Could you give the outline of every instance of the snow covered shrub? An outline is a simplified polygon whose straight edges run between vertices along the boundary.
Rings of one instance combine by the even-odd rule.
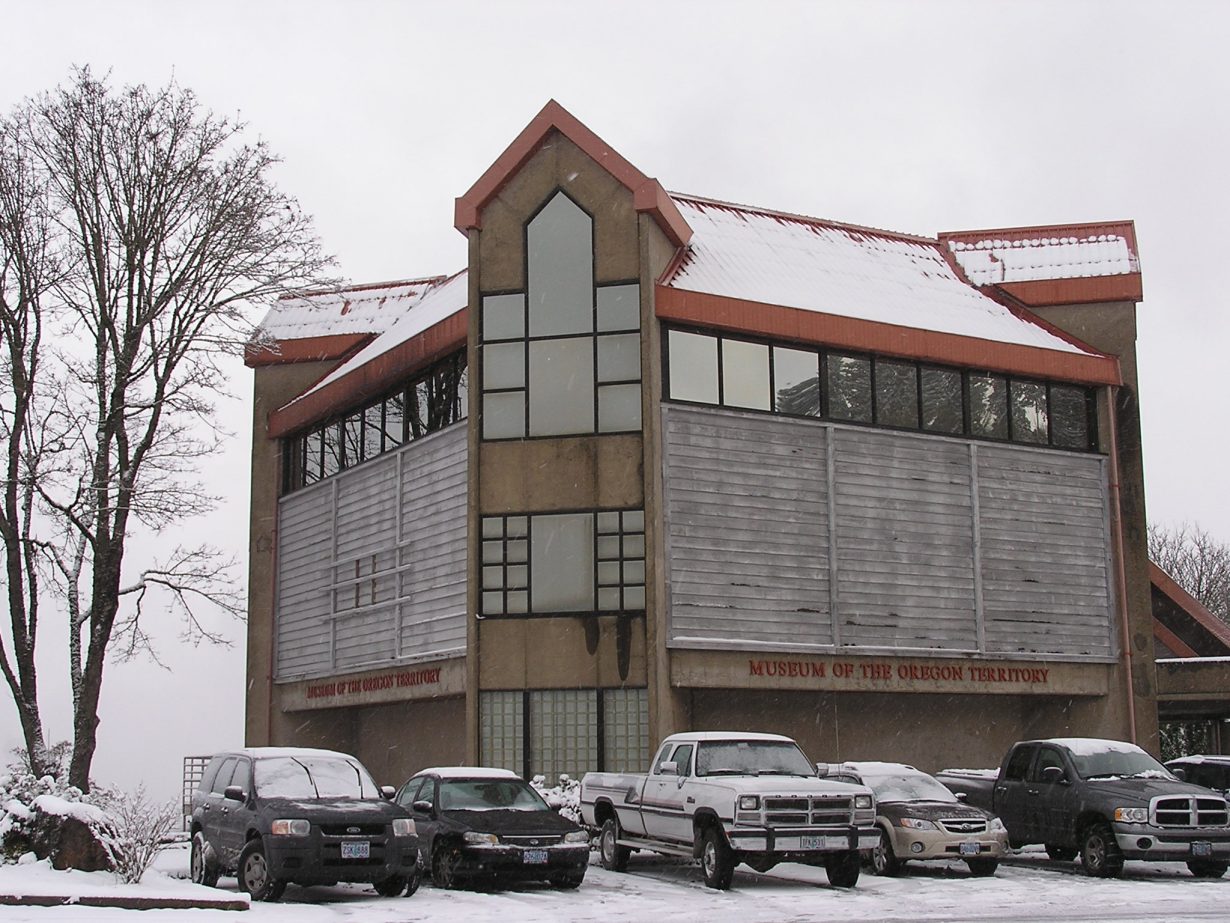
[[[18,753],[19,760],[0,771],[0,861],[12,862],[28,851],[41,852],[45,858],[52,847],[45,842],[50,838],[54,844],[54,829],[59,825],[47,818],[65,815],[66,811],[59,809],[64,805],[82,803],[86,798],[80,790],[63,780],[65,774],[36,776],[32,773],[23,753]]]
[[[580,796],[580,782],[571,778],[566,774],[560,774],[557,786],[547,787],[545,776],[537,775],[531,780],[531,784],[551,807],[564,817],[581,825]]]
[[[116,875],[126,883],[138,883],[148,869],[169,835],[180,823],[180,807],[174,800],[161,804],[150,802],[142,785],[131,795],[109,793],[102,805],[106,817],[99,829],[102,841],[110,855]]]

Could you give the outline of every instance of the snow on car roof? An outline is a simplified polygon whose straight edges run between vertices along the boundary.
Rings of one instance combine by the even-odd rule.
[[[1230,755],[1207,755],[1195,754],[1166,761],[1166,765],[1169,766],[1173,763],[1182,763],[1197,764],[1206,763],[1225,764],[1230,763]]]
[[[1145,752],[1139,747],[1130,743],[1116,740],[1092,738],[1074,737],[1070,738],[1055,738],[1033,741],[1029,743],[1050,743],[1065,747],[1075,755],[1089,755],[1107,752],[1125,752],[1134,753]]]
[[[708,741],[780,741],[795,743],[792,738],[781,735],[766,733],[727,731],[702,731],[698,732],[682,732],[668,736],[663,742],[681,740]]]
[[[850,771],[863,775],[905,775],[914,774],[923,775],[927,774],[910,765],[895,762],[873,761],[846,761],[839,764],[833,764],[830,768],[830,772]]]
[[[432,767],[421,770],[414,775],[420,776],[429,774],[451,779],[511,778],[520,779],[519,775],[513,771],[506,769],[470,766],[448,766],[446,767]]]
[[[331,750],[315,748],[287,747],[252,747],[222,752],[245,755],[256,758],[287,757],[291,758],[300,757],[319,757],[341,758],[353,761],[358,761],[353,755]]]

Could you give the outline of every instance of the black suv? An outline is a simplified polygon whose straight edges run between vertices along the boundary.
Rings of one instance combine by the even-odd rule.
[[[1230,755],[1194,755],[1179,758],[1166,762],[1166,767],[1178,778],[1219,792],[1230,797]]]
[[[413,894],[420,880],[419,845],[414,822],[405,809],[391,802],[392,787],[378,788],[367,770],[353,756],[326,750],[295,748],[251,748],[217,754],[212,759],[192,800],[191,833],[191,878],[196,883],[213,886],[221,874],[236,874],[240,888],[255,900],[277,901],[288,883],[304,885],[370,881],[381,895]]]

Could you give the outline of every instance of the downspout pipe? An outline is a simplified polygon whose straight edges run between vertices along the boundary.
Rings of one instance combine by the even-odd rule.
[[[1127,702],[1130,742],[1137,743],[1137,726],[1127,590],[1126,568],[1125,564],[1126,548],[1121,504],[1119,448],[1117,430],[1117,416],[1119,387],[1112,386],[1108,388],[1109,404],[1109,432],[1111,464],[1110,469],[1110,499],[1115,528],[1117,548],[1116,561],[1116,577],[1119,601],[1122,653],[1127,689]]]

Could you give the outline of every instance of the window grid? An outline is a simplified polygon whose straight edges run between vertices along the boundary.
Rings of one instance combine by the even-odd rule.
[[[1088,452],[1097,450],[1094,391],[1089,387],[900,359],[744,339],[699,331],[669,328],[662,348],[668,399],[783,415],[815,417],[813,401],[799,399],[814,387],[820,417],[846,423],[1022,443]],[[771,410],[760,410],[745,403],[728,403],[724,364],[727,342],[756,343],[769,346],[768,378]],[[696,383],[673,379],[671,343],[679,337],[702,337],[714,341],[716,363],[715,402],[693,396],[706,393]],[[819,362],[814,385],[804,380],[777,391],[778,355],[797,357],[801,353],[813,353]],[[946,386],[959,376],[960,392],[954,396]]]
[[[645,689],[625,689],[602,689],[603,729],[603,771],[616,772],[643,772],[648,762],[649,755],[648,744],[649,727],[647,694]]]
[[[591,690],[542,690],[529,692],[529,751],[533,758],[532,772],[546,776],[553,783],[562,773],[578,779],[593,766],[599,765],[597,724],[598,720],[597,696]]]
[[[522,772],[525,759],[523,743],[524,711],[524,695],[520,692],[483,692],[480,697],[480,761],[483,766],[508,769],[518,773]]]

